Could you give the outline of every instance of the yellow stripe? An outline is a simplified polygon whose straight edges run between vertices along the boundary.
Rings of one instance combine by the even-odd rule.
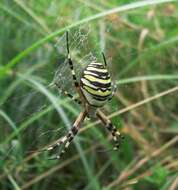
[[[96,68],[91,66],[88,66],[86,70],[91,71],[99,71],[97,72],[107,73],[108,71],[107,70],[103,68],[104,69],[100,68]]]
[[[84,85],[84,89],[85,89],[90,93],[94,95],[103,96],[107,96],[111,94],[111,90],[106,90],[108,91],[103,92],[100,90],[96,90],[89,88],[91,87],[85,86]]]
[[[89,81],[102,83],[103,84],[107,84],[111,82],[111,79],[110,78],[106,80],[107,79],[100,79],[96,78],[93,76],[88,75],[84,75],[84,78],[88,79]]]

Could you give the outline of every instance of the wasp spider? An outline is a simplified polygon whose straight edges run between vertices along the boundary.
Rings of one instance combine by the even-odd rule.
[[[105,57],[103,53],[102,53],[104,64],[96,62],[90,62],[84,70],[81,77],[79,83],[77,80],[71,56],[70,55],[69,43],[68,32],[66,32],[66,37],[68,60],[69,67],[70,67],[73,80],[76,91],[79,95],[79,99],[75,98],[70,94],[66,91],[64,91],[64,94],[71,98],[78,103],[82,105],[84,109],[83,109],[74,123],[71,129],[66,136],[63,137],[56,141],[56,143],[50,146],[46,150],[51,150],[59,146],[63,146],[63,150],[57,155],[52,159],[57,159],[61,158],[78,132],[81,125],[85,118],[85,117],[94,118],[98,118],[103,124],[106,128],[111,134],[115,143],[114,150],[118,149],[120,144],[120,140],[122,137],[120,133],[108,118],[104,114],[99,108],[106,104],[107,101],[111,99],[115,91],[111,82],[110,74],[107,69],[107,65]],[[56,81],[55,85],[60,88]]]

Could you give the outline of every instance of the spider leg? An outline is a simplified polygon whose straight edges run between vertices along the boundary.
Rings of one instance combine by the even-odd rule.
[[[77,98],[76,98],[65,90],[62,90],[58,84],[56,82],[55,84],[59,90],[60,89],[61,89],[63,94],[67,96],[74,101],[79,104],[81,104],[81,101]]]
[[[62,92],[71,99],[77,103],[79,104],[83,103],[77,98],[76,98],[72,95],[66,91]]]
[[[60,139],[54,144],[50,146],[46,149],[48,151],[53,149],[64,144],[64,147],[59,154],[52,158],[50,159],[60,159],[64,154],[68,148],[70,144],[74,138],[77,134],[81,125],[81,124],[84,120],[87,114],[87,113],[85,110],[81,112],[78,117],[74,123],[72,128],[71,129],[68,133],[69,134],[65,135],[62,139]]]
[[[72,141],[75,136],[78,132],[79,128],[78,126],[73,125],[73,126],[66,136],[65,136],[55,144],[47,148],[48,151],[60,146],[64,145],[64,147],[59,154],[49,159],[60,159],[64,154]]]
[[[80,86],[77,80],[76,74],[73,66],[73,62],[70,55],[69,42],[68,31],[66,31],[66,36],[67,48],[67,52],[68,56],[67,54],[68,59],[68,63],[72,73],[72,76],[75,88],[76,88],[76,90],[78,93],[82,101],[84,99],[83,95],[81,91]]]
[[[70,54],[69,46],[69,42],[68,31],[66,33],[67,50],[67,52],[68,56],[67,54],[68,60],[68,62],[71,70],[74,83],[74,84],[76,88],[76,90],[79,86],[79,82],[78,84],[75,72],[73,65],[73,64]]]
[[[112,123],[105,115],[104,113],[99,110],[98,110],[96,114],[98,117],[100,119],[107,129],[112,135],[113,139],[115,143],[115,145],[113,149],[116,150],[119,148],[120,144],[120,140],[124,138],[121,134]]]
[[[106,67],[107,65],[106,58],[103,51],[102,53],[101,51],[105,65]]]

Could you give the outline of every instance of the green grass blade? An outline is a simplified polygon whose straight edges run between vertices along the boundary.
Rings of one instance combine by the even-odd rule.
[[[7,114],[2,110],[0,110],[0,114],[9,124],[13,130],[17,132],[17,128],[15,124]]]
[[[176,0],[152,0],[148,1],[144,1],[136,2],[129,4],[121,6],[108,10],[102,12],[78,21],[72,24],[54,32],[48,35],[35,43],[34,44],[23,51],[14,58],[7,64],[4,67],[0,68],[0,77],[3,77],[10,68],[14,66],[22,59],[34,50],[38,48],[42,45],[48,41],[52,40],[55,37],[61,34],[67,30],[78,26],[94,20],[116,13],[126,11],[133,9],[139,8],[147,6],[153,5],[170,2],[174,2]]]
[[[177,75],[165,74],[158,74],[160,75],[155,75],[141,76],[129,78],[124,79],[120,79],[119,82],[118,80],[116,84],[126,84],[142,81],[150,81],[155,80],[153,81],[158,80],[178,80],[178,73]]]
[[[21,190],[21,189],[18,184],[17,184],[15,180],[12,176],[8,171],[6,168],[4,169],[6,173],[9,180],[13,186],[14,188],[14,190]]]

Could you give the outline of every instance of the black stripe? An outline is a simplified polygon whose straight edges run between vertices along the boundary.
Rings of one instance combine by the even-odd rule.
[[[67,134],[66,138],[67,136],[67,139],[71,137],[72,136],[72,132],[71,131]]]
[[[75,135],[76,135],[78,131],[78,130],[76,126],[74,126],[71,130],[74,136]]]
[[[84,78],[85,76],[85,75],[89,75],[94,77],[98,79],[106,79],[106,80],[110,79],[109,73],[108,75],[101,75],[101,74],[98,76],[90,74],[85,74],[84,72]]]
[[[95,74],[102,77],[110,77],[110,76],[108,72],[109,71],[104,72],[96,71],[97,70],[92,70],[88,69],[89,70],[85,69],[87,70],[84,70]],[[84,72],[84,74],[85,74],[85,73]],[[95,75],[94,74],[94,76],[95,76]]]
[[[72,135],[68,140],[69,144],[73,139],[74,137]]]
[[[73,96],[72,95],[67,93],[67,96],[71,98],[73,98]]]
[[[76,87],[80,87],[79,86],[78,82],[76,82],[74,83]]]
[[[86,80],[90,83],[98,88],[107,88],[111,87],[111,82],[107,83],[106,84],[95,81],[91,81],[86,78],[83,78]]]
[[[95,87],[95,88],[90,86],[85,83],[86,82],[81,81],[81,84],[83,88],[85,86],[90,88],[94,90],[98,90],[96,91],[101,90],[102,92],[106,92],[107,90],[111,90],[111,86],[106,88],[105,89],[105,90],[96,86]],[[90,81],[89,81],[86,79],[90,84],[92,82]],[[83,79],[85,79],[84,77]]]
[[[99,88],[95,86],[95,88],[90,86],[85,83],[86,82],[81,81],[81,83],[82,87],[86,86],[94,90],[98,90]],[[84,79],[84,78],[83,77],[83,79]],[[88,81],[88,80],[87,79],[87,81]],[[90,81],[89,80],[89,82],[90,82]]]
[[[89,64],[88,67],[92,67],[101,69],[105,69],[106,68],[102,65],[98,65],[93,63],[91,64]]]
[[[69,64],[71,69],[73,69],[73,64],[71,59],[69,57],[68,62]]]
[[[112,123],[108,123],[108,125],[106,125],[106,128],[110,131],[112,131],[113,127]]]
[[[93,95],[93,99],[97,100],[98,101],[104,101],[108,99],[109,98],[103,97],[105,98],[101,98],[94,96]]]
[[[73,76],[73,80],[77,80],[75,75],[71,75]]]

